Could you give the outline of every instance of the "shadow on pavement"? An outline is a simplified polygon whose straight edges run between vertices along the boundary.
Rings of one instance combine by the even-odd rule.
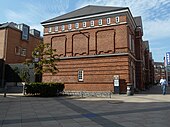
[[[154,86],[153,86],[150,88],[144,91],[140,91],[139,94],[162,94],[162,89],[160,85],[156,85]],[[170,86],[167,86],[166,94],[170,94]]]

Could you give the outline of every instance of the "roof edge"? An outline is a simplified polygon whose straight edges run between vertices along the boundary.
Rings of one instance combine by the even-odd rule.
[[[127,8],[119,9],[115,11],[116,10],[112,11],[107,11],[100,13],[96,13],[89,15],[76,16],[71,18],[63,19],[66,20],[75,19],[76,21],[76,18],[84,17],[88,16],[99,15],[97,14],[102,14],[110,12],[115,12],[123,10],[127,10],[128,9],[129,10],[128,6]],[[45,24],[50,24],[60,21],[61,22],[63,22],[61,21],[66,22],[62,20],[55,20],[57,21],[53,21],[45,22],[47,21],[41,22],[42,26],[45,26]]]
[[[123,8],[117,9],[117,10],[112,10],[112,11],[104,11],[104,12],[94,13],[89,15],[89,14],[88,15],[86,14],[87,15],[75,16],[70,18],[66,18],[65,20],[73,19],[73,18],[79,18],[79,17],[92,16],[92,15],[96,15],[96,14],[102,14],[102,13],[113,12],[114,11],[116,12],[116,11],[125,10],[125,9],[129,9],[128,7],[122,7]],[[45,23],[56,22],[56,21],[62,21],[62,20],[48,21],[54,19],[54,18],[51,18],[51,19],[41,22],[42,25],[45,24]],[[82,8],[69,12],[70,13],[74,12],[75,11],[82,9]],[[62,16],[69,13],[65,13],[66,14],[60,15],[60,16]],[[112,7],[112,6],[105,6],[105,7]],[[88,6],[93,6],[93,5],[88,5]],[[83,7],[84,8],[87,7],[87,6]],[[98,7],[100,7],[99,5]],[[103,7],[103,6],[100,6]],[[56,18],[56,17],[55,18]]]

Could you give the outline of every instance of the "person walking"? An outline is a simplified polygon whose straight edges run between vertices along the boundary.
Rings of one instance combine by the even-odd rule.
[[[168,84],[167,83],[166,79],[163,77],[161,77],[160,82],[160,83],[162,90],[162,94],[165,95],[166,93],[166,88]]]

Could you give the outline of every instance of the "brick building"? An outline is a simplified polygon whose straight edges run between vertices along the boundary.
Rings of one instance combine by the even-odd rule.
[[[154,70],[155,74],[154,72],[155,78],[155,83],[159,83],[159,82],[161,78],[162,77],[166,77],[166,73],[165,69],[164,62],[154,62]]]
[[[0,24],[0,59],[4,59],[5,63],[8,64],[18,63],[22,63],[26,60],[24,59],[28,59],[32,58],[32,52],[35,47],[42,41],[42,38],[40,36],[40,32],[34,29],[31,29],[30,31],[30,27],[24,24],[16,24],[12,22],[10,23],[8,23]]]
[[[5,75],[5,71],[3,71],[5,67],[5,65],[10,64],[19,64],[23,63],[26,59],[31,59],[32,57],[32,52],[36,46],[42,42],[42,38],[40,37],[40,33],[38,30],[32,29],[30,31],[30,27],[28,25],[22,24],[16,24],[12,22],[8,23],[0,24],[0,59],[2,59],[5,63],[0,69],[2,74],[2,71]]]
[[[42,24],[44,27],[44,43],[51,43],[52,48],[57,49],[57,53],[60,58],[60,62],[57,63],[59,71],[56,75],[44,74],[42,80],[46,82],[51,81],[65,82],[65,90],[75,90],[98,91],[114,91],[114,77],[119,77],[119,93],[126,93],[127,85],[129,83],[133,84],[135,88],[141,87],[141,83],[143,86],[143,55],[143,44],[142,40],[143,32],[141,17],[135,19],[132,15],[128,7],[118,7],[96,6],[92,6],[90,5],[74,11],[49,20],[42,22]],[[138,50],[140,52],[138,55]]]

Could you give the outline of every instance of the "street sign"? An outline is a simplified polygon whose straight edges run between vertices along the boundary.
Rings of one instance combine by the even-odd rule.
[[[170,52],[167,52],[165,58],[166,62],[166,66],[170,65]]]

